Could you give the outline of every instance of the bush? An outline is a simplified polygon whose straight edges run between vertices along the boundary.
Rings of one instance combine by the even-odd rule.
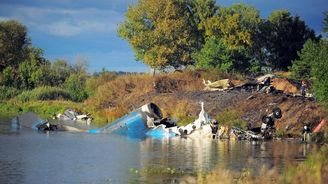
[[[66,79],[65,84],[66,89],[69,91],[72,100],[77,102],[81,102],[88,98],[88,95],[86,91],[85,90],[85,84],[86,76],[81,74],[72,74]]]
[[[185,126],[195,121],[198,117],[196,116],[184,116],[186,117],[181,117],[181,119],[179,119],[178,123],[177,121],[178,126]]]
[[[0,86],[0,100],[7,100],[12,98],[18,95],[21,92],[17,89],[12,87],[3,86]]]
[[[36,100],[70,100],[72,99],[70,93],[67,91],[57,87],[39,87],[29,91],[25,91],[16,97],[17,100],[24,102]]]
[[[35,113],[42,118],[49,118],[53,116],[54,114],[63,113],[66,109],[70,108],[83,112],[88,112],[84,105],[79,103],[75,103],[70,101],[37,101],[21,102],[13,99],[4,103],[0,103],[0,115],[3,116],[10,116],[12,117],[20,114],[24,112],[33,112]],[[89,113],[93,114],[93,111]]]
[[[232,110],[232,109],[230,110],[226,110],[217,115],[215,118],[219,123],[220,124],[225,125],[231,127],[233,126],[238,127],[244,129],[246,129],[247,125],[247,122],[241,119],[241,117],[242,113],[236,110]]]
[[[22,108],[21,108],[17,105],[9,103],[6,103],[0,102],[0,116],[3,117],[10,117],[14,116],[18,114],[22,111]]]

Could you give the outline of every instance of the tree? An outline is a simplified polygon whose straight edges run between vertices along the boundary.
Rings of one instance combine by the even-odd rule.
[[[143,62],[152,68],[162,70],[168,67],[179,68],[193,63],[191,56],[194,51],[196,50],[198,42],[197,36],[197,27],[188,0],[164,0],[160,1],[156,0],[139,0],[136,5],[130,5],[125,15],[125,21],[119,25],[118,32],[119,36],[127,40],[134,50],[136,59]]]
[[[302,79],[309,79],[313,80],[313,84],[314,88],[315,96],[326,105],[326,108],[328,108],[328,82],[327,84],[328,78],[328,41],[322,38],[319,42],[311,40],[309,40],[305,43],[304,47],[299,54],[300,59],[293,62],[293,67],[292,65],[291,70],[295,77]]]
[[[328,109],[328,62],[328,41],[323,39],[322,38],[318,44],[317,43],[317,48],[316,52],[313,53],[313,59],[311,67],[311,74],[314,78],[313,83],[315,94],[318,99],[324,103],[327,109]]]
[[[59,86],[63,85],[68,77],[74,72],[73,68],[67,61],[63,60],[56,60],[51,66],[51,72],[50,76],[51,80],[51,85],[54,86]]]
[[[75,65],[74,63],[73,69],[75,73],[84,74],[86,74],[87,73],[88,63],[86,59],[82,57],[78,57],[76,60]]]
[[[194,56],[197,61],[197,62],[196,66],[199,68],[203,68],[207,69],[212,68],[216,68],[221,71],[228,72],[232,70],[233,66],[233,62],[231,59],[231,53],[228,48],[223,42],[223,40],[213,36],[213,37],[208,38],[203,48]]]
[[[197,63],[201,63],[208,62],[209,66],[213,61],[207,57],[199,57],[200,56],[206,53],[211,55],[213,59],[216,58],[226,57],[229,56],[229,65],[226,65],[228,70],[246,71],[247,68],[251,66],[251,58],[255,41],[255,33],[257,32],[259,23],[262,21],[259,16],[259,12],[253,7],[241,4],[237,4],[230,7],[219,7],[215,15],[209,18],[206,23],[205,37],[207,38],[203,48],[197,55],[198,57],[196,57]],[[213,46],[213,38],[214,36],[216,41],[220,40],[220,46],[216,49],[220,48],[222,50],[215,50],[215,47],[208,47],[211,45]],[[206,58],[210,60],[205,61]],[[225,46],[224,50],[222,46]],[[198,60],[202,58],[202,61]],[[220,60],[215,62],[221,62]],[[206,43],[209,41],[210,43]]]
[[[2,72],[6,67],[11,66],[16,69],[21,61],[22,62],[25,58],[27,50],[27,48],[30,44],[29,38],[27,36],[27,30],[25,26],[18,22],[13,20],[8,20],[10,21],[0,21],[0,72]]]
[[[18,68],[19,74],[19,79],[21,82],[21,86],[17,86],[17,87],[25,89],[31,89],[35,88],[39,83],[39,85],[43,85],[47,84],[48,81],[44,79],[47,79],[49,74],[47,71],[42,71],[42,68],[47,66],[48,65],[49,67],[49,63],[43,56],[43,50],[38,48],[30,47],[27,50],[28,55],[24,61],[20,63]]]
[[[290,12],[286,10],[279,10],[271,13],[263,28],[267,30],[262,30],[263,34],[266,34],[265,39],[265,47],[267,59],[267,64],[274,70],[281,70],[286,71],[292,63],[292,61],[298,59],[297,52],[301,50],[306,40],[311,39],[319,39],[315,36],[315,32],[311,29],[297,16],[291,16]]]
[[[194,15],[198,30],[201,32],[202,36],[203,38],[204,36],[205,30],[208,29],[207,24],[208,19],[209,19],[215,15],[218,8],[215,1],[213,0],[194,0],[193,7],[193,11],[195,15]]]
[[[5,68],[2,73],[1,78],[0,85],[3,86],[10,86],[10,87],[14,86],[16,80],[15,80],[16,78],[14,69],[10,66],[9,66]]]
[[[86,77],[87,76],[76,73],[74,74],[72,74],[66,79],[65,84],[65,88],[69,91],[71,96],[74,101],[80,102],[84,100],[88,97],[87,93],[85,90],[85,85]]]
[[[311,67],[319,54],[320,51],[318,47],[318,43],[317,42],[312,40],[308,40],[304,45],[302,50],[299,52],[298,53],[299,59],[294,61],[293,60],[292,66],[290,69],[292,76],[298,79],[310,79],[311,77]]]

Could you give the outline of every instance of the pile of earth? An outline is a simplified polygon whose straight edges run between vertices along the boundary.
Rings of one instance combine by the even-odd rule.
[[[184,108],[185,112],[188,116],[196,116],[199,112],[199,102],[204,102],[206,111],[213,117],[228,109],[236,109],[242,112],[242,119],[249,123],[250,127],[255,127],[260,126],[262,117],[269,114],[273,108],[277,107],[281,108],[283,115],[281,119],[277,120],[276,125],[277,130],[283,131],[290,136],[297,136],[301,135],[302,126],[307,125],[311,128],[313,128],[319,124],[321,120],[327,116],[324,109],[312,98],[307,98],[300,96],[289,95],[299,91],[297,82],[286,79],[280,79],[278,78],[273,80],[272,85],[285,92],[282,94],[268,94],[255,91],[236,90],[218,91],[211,92],[202,90],[186,91],[180,90],[179,84],[184,85],[184,82],[166,81],[159,84],[165,86],[165,90],[160,89],[155,84],[156,89],[154,92],[146,93],[131,103],[131,106],[136,107],[149,102],[153,102],[157,104],[164,110],[175,108],[178,102],[184,101],[186,104]],[[167,86],[173,86],[173,90]]]
[[[99,94],[95,97],[87,102],[93,105],[98,102],[98,109],[109,109],[119,115],[117,118],[126,113],[147,103],[153,102],[161,108],[165,117],[188,118],[196,117],[200,110],[200,102],[205,102],[205,109],[211,117],[220,116],[221,113],[231,110],[239,112],[238,116],[245,121],[252,127],[260,126],[262,117],[269,114],[273,108],[277,107],[281,108],[283,115],[276,123],[276,127],[279,131],[283,131],[293,136],[300,135],[303,125],[307,124],[310,128],[314,128],[322,119],[327,117],[324,108],[312,98],[308,98],[300,96],[300,91],[301,81],[293,80],[286,78],[271,78],[271,87],[275,88],[275,93],[267,93],[257,89],[258,79],[218,74],[204,71],[205,72],[194,72],[174,73],[156,76],[140,75],[123,76],[117,78],[98,88]],[[208,91],[204,90],[206,84],[223,79],[228,79],[232,83],[231,88],[225,89],[225,91]],[[245,83],[249,85],[247,88],[241,86]]]

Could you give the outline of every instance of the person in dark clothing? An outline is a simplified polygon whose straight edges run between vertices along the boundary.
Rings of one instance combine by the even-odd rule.
[[[304,97],[306,94],[307,90],[307,86],[304,80],[302,80],[301,89],[301,95]]]
[[[310,142],[310,138],[311,130],[307,125],[304,125],[303,128],[302,132],[303,136],[302,141],[305,142]]]
[[[217,134],[218,128],[219,123],[215,120],[213,120],[211,124],[212,131],[213,137],[214,139],[216,135]]]

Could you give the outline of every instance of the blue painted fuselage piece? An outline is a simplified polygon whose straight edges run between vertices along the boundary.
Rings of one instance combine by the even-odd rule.
[[[88,130],[89,133],[113,133],[130,137],[140,138],[145,137],[147,131],[149,130],[147,126],[144,118],[142,112],[136,112],[136,111],[128,114],[124,116],[110,124],[102,128],[96,129]]]
[[[147,136],[158,138],[171,137],[175,136],[175,134],[169,133],[163,129],[159,128],[148,128],[147,125],[147,118],[145,113],[141,111],[134,111],[124,116],[110,124],[102,128],[90,130],[87,131],[90,133],[112,133],[126,136],[132,138],[144,138]]]

